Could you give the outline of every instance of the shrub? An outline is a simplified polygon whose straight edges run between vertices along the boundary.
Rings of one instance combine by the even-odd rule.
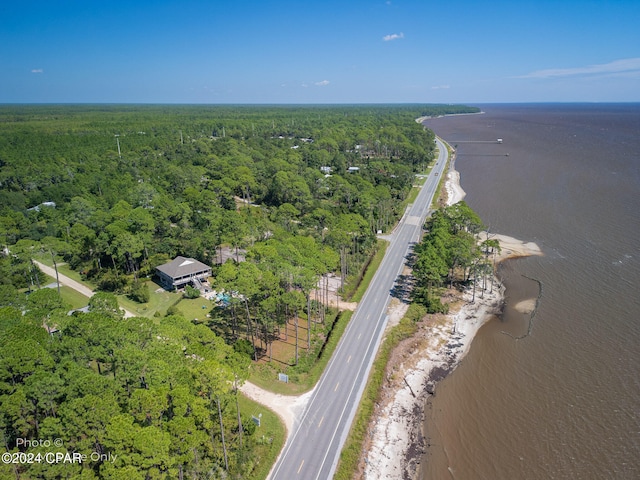
[[[250,341],[243,339],[238,339],[233,346],[234,351],[243,355],[245,355],[251,359],[253,359],[254,352],[254,348]]]
[[[200,291],[196,288],[192,287],[189,285],[187,285],[183,294],[184,297],[188,299],[194,299],[199,297],[200,295]]]
[[[139,303],[148,303],[150,299],[150,294],[148,289],[145,283],[138,280],[132,284],[131,290],[129,294],[129,298]]]
[[[118,275],[117,272],[111,269],[106,269],[97,282],[97,286],[99,290],[110,292],[115,292],[117,293],[122,292],[127,283],[127,278],[123,275]]]
[[[437,297],[430,297],[426,300],[425,305],[428,313],[440,313],[447,314],[449,310],[449,304],[442,304],[441,299]]]

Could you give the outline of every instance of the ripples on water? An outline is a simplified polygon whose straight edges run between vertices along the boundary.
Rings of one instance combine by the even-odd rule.
[[[424,463],[424,478],[563,479],[640,479],[640,301],[638,291],[640,277],[640,105],[513,105],[484,107],[485,115],[431,119],[426,125],[454,145],[459,141],[456,165],[469,203],[492,230],[539,244],[546,256],[509,261],[499,269],[507,287],[508,307],[503,316],[483,327],[462,365],[438,386],[425,426],[432,443]],[[544,291],[531,336],[517,342],[502,332],[526,333],[528,316],[515,311],[512,306],[537,294],[537,285],[522,275],[542,280]],[[490,140],[503,137],[504,144],[461,143],[470,140]]]

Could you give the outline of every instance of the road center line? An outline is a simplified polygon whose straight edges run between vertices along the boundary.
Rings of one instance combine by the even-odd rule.
[[[323,416],[318,424],[318,428],[320,428],[321,424],[323,423],[324,417],[325,416]]]
[[[337,391],[338,387],[340,383],[341,382],[338,382],[335,387],[334,390],[334,392]]]
[[[299,474],[301,470],[304,463],[304,459],[303,459],[297,471],[297,474]]]

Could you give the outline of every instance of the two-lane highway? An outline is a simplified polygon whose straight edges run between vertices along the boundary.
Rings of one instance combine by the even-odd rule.
[[[391,298],[391,292],[398,276],[401,272],[411,245],[420,239],[422,226],[427,215],[440,178],[444,171],[448,156],[446,146],[437,138],[439,153],[436,165],[430,173],[416,200],[395,230],[385,256],[368,289],[358,306],[336,350],[312,395],[301,417],[296,420],[293,431],[269,477],[273,480],[326,480],[332,478],[338,462],[339,456],[352,422],[387,322],[387,311]]]

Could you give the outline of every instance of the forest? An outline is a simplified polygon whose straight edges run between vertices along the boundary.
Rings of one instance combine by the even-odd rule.
[[[470,107],[431,105],[275,106],[87,105],[0,106],[0,425],[5,452],[39,454],[46,448],[23,443],[25,439],[61,439],[61,450],[96,454],[97,460],[70,464],[25,463],[0,465],[1,478],[255,478],[267,452],[251,418],[242,412],[237,386],[249,376],[251,362],[271,360],[270,345],[289,321],[296,325],[295,365],[299,362],[297,320],[325,326],[324,302],[311,298],[311,292],[330,275],[338,276],[343,293],[357,283],[377,245],[377,233],[389,231],[402,214],[416,174],[425,171],[434,157],[434,135],[415,121],[416,117],[478,111]],[[205,320],[194,321],[173,307],[125,318],[117,302],[124,297],[135,304],[149,305],[158,287],[153,278],[155,268],[179,255],[213,265],[212,288],[231,293],[224,305],[210,309]],[[40,288],[46,280],[33,259],[64,265],[99,292],[89,300],[88,312],[68,315],[70,307],[55,288]],[[422,297],[443,280],[443,265],[422,279]],[[318,328],[320,343],[327,328]]]
[[[425,223],[425,233],[421,241],[414,249],[413,269],[412,273],[414,284],[412,292],[413,301],[424,306],[428,313],[447,313],[449,305],[441,303],[440,293],[443,286],[453,286],[454,282],[459,285],[473,284],[473,300],[475,300],[476,286],[478,279],[482,280],[482,292],[486,289],[487,278],[493,279],[495,254],[500,253],[500,243],[492,238],[480,239],[480,233],[483,227],[481,219],[463,200],[455,204],[435,210]]]

